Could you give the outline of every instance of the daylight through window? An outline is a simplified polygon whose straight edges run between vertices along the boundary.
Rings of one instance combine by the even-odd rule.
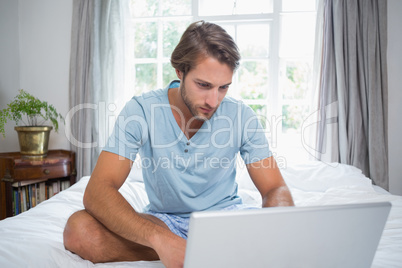
[[[235,75],[228,94],[236,98],[243,99],[260,117],[261,121],[267,132],[271,148],[277,157],[284,157],[288,160],[307,159],[308,155],[301,142],[301,128],[303,120],[312,112],[312,62],[313,62],[316,8],[315,0],[196,0],[131,0],[130,7],[133,20],[134,48],[134,94],[165,87],[170,81],[177,78],[170,64],[170,56],[181,35],[189,24],[194,21],[203,20],[219,24],[234,38],[239,47],[242,58],[240,66]]]

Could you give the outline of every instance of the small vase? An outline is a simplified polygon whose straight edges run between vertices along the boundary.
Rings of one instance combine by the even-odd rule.
[[[49,126],[18,126],[14,128],[18,133],[19,142],[20,146],[20,152],[22,157],[29,158],[42,158],[46,157],[48,151],[48,147],[50,132],[53,127]]]

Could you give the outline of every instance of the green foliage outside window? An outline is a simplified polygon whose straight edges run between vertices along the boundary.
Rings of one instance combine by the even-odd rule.
[[[285,84],[283,92],[283,96],[284,100],[289,100],[302,101],[306,99],[309,88],[309,84],[311,73],[311,68],[309,64],[304,62],[290,61],[286,63],[286,71]],[[282,113],[283,117],[282,126],[285,132],[291,129],[296,130],[300,129],[302,123],[308,112],[308,107],[307,103],[304,105],[291,105],[287,104],[282,106]]]
[[[142,23],[135,23],[135,41],[134,54],[135,58],[156,58],[157,54],[157,23],[153,22],[146,22]]]

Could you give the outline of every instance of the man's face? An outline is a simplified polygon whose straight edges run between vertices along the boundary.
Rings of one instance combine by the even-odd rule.
[[[188,72],[184,79],[182,79],[182,73],[178,71],[178,76],[182,81],[180,85],[180,92],[183,100],[193,116],[198,120],[205,121],[211,118],[219,106],[221,102],[227,93],[229,86],[232,82],[233,72],[227,64],[223,64],[211,57],[207,57],[207,58],[200,60],[198,64],[195,68]]]

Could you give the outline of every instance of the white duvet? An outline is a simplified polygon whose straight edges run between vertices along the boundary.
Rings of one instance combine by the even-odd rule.
[[[83,177],[80,181],[68,189],[58,194],[34,208],[17,216],[0,221],[0,267],[141,267],[165,267],[159,262],[125,262],[98,264],[91,263],[64,249],[62,236],[65,223],[72,213],[83,208],[82,199],[89,177]],[[372,185],[370,180],[363,175],[360,170],[351,166],[333,163],[329,165],[321,162],[310,162],[302,164],[291,165],[281,170],[284,177],[292,193],[296,206],[308,206],[387,201],[392,202],[392,208],[375,256],[372,267],[388,268],[393,267],[402,267],[402,197],[393,195],[378,187]],[[136,170],[130,174],[120,191],[128,201],[137,211],[141,211],[148,201],[141,178],[141,173]],[[237,179],[239,186],[239,193],[243,198],[244,202],[256,205],[261,205],[261,198],[252,183],[245,169],[239,169]]]

